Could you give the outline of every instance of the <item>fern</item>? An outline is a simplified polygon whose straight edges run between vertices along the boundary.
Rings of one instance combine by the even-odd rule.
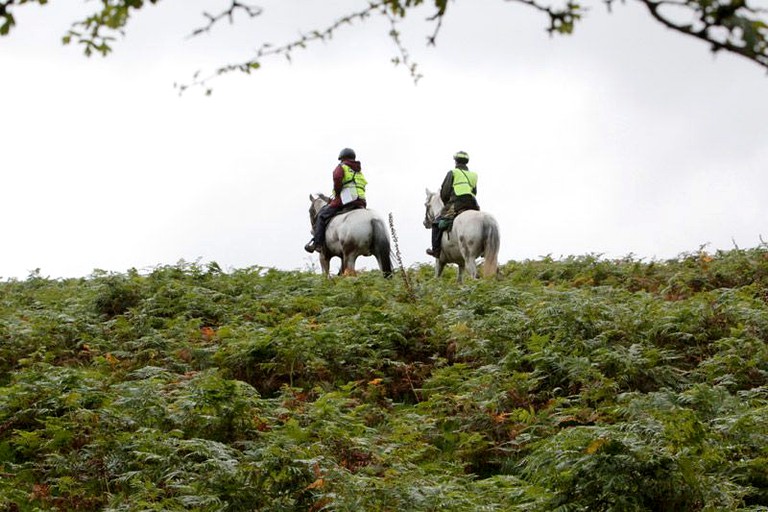
[[[121,274],[99,272],[82,279],[52,280],[35,273],[25,280],[0,282],[0,511],[27,510],[312,510],[515,511],[762,510],[768,507],[768,412],[768,249],[764,247],[708,254],[702,249],[668,261],[610,260],[594,255],[505,263],[498,280],[456,283],[433,279],[430,265],[401,269],[408,281],[384,280],[375,272],[329,281],[316,274],[254,267],[223,272],[216,264],[186,263]]]

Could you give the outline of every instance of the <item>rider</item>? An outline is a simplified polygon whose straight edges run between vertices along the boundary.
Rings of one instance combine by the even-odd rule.
[[[436,258],[440,257],[442,233],[457,215],[467,210],[479,210],[480,208],[476,199],[477,189],[477,174],[469,170],[467,166],[469,159],[468,154],[462,150],[453,155],[455,167],[447,173],[441,185],[440,196],[444,206],[440,213],[435,219],[432,226],[431,248],[427,249],[427,254]]]
[[[366,208],[365,190],[367,182],[361,171],[361,163],[357,161],[355,151],[349,148],[343,148],[338,157],[339,163],[333,171],[333,191],[331,201],[320,209],[313,227],[313,238],[304,247],[307,252],[322,251],[325,246],[325,231],[328,223],[332,217],[344,211],[360,208]]]

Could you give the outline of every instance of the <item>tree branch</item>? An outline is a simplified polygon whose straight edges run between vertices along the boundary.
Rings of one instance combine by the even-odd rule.
[[[550,25],[546,30],[551,34],[556,32],[562,34],[571,34],[575,27],[575,23],[582,18],[582,14],[587,8],[583,8],[578,4],[572,1],[567,2],[564,8],[558,9],[542,5],[535,0],[505,0],[508,2],[517,2],[528,6],[547,14],[550,21]]]
[[[656,21],[677,32],[707,42],[714,53],[723,50],[745,57],[768,70],[768,9],[755,7],[751,4],[765,0],[637,0],[645,6]],[[181,93],[191,86],[204,86],[215,77],[234,71],[248,73],[261,66],[261,59],[280,54],[290,61],[293,52],[315,42],[329,40],[342,26],[365,20],[376,13],[387,17],[390,25],[389,35],[399,52],[392,62],[405,65],[416,83],[420,77],[400,36],[397,24],[410,10],[425,4],[432,4],[436,10],[427,20],[435,23],[433,33],[427,36],[427,45],[434,46],[450,4],[449,0],[369,0],[367,7],[340,18],[324,29],[302,34],[296,39],[279,47],[264,43],[252,58],[243,62],[222,66],[214,70],[210,76],[199,80],[200,71],[194,74],[192,83],[185,85],[174,84]],[[111,43],[121,34],[132,13],[148,4],[155,4],[161,0],[97,0],[100,6],[96,12],[84,20],[74,23],[62,40],[66,45],[74,41],[84,46],[84,54],[90,55],[96,52],[106,56],[112,50]],[[548,33],[570,34],[587,9],[578,4],[576,0],[559,0],[565,4],[557,8],[549,5],[546,0],[505,0],[527,6],[545,14],[549,20]],[[215,15],[204,12],[207,24],[194,30],[190,38],[211,31],[220,21],[227,20],[233,24],[236,13],[243,12],[251,18],[261,15],[264,9],[236,0],[230,0],[230,6]],[[15,26],[14,9],[23,4],[46,4],[50,0],[0,0],[0,36],[7,35]],[[666,9],[677,9],[693,20],[689,23],[678,22]],[[616,0],[604,0],[609,11]]]
[[[712,52],[724,50],[745,57],[768,70],[768,25],[757,17],[763,14],[767,11],[750,7],[745,0],[732,0],[727,3],[713,2],[686,2],[643,0],[637,0],[646,6],[652,17],[668,28],[704,41],[710,44]],[[696,23],[684,24],[674,22],[662,13],[662,8],[669,6],[692,9],[697,18]]]
[[[244,11],[249,18],[254,18],[262,14],[263,10],[261,7],[245,4],[235,0],[232,0],[231,6],[215,16],[205,12],[202,15],[208,19],[208,23],[206,26],[195,29],[189,37],[193,37],[205,33],[210,32],[214,25],[223,19],[228,19],[231,25],[234,21],[234,16],[236,11]]]
[[[371,2],[366,8],[338,19],[334,23],[322,30],[316,30],[306,34],[301,34],[299,38],[293,41],[277,47],[273,46],[269,43],[264,43],[257,51],[253,58],[240,63],[230,64],[217,68],[214,72],[202,79],[198,79],[199,72],[194,75],[192,83],[186,84],[174,84],[180,94],[192,87],[205,87],[205,94],[210,94],[211,90],[207,85],[211,80],[219,76],[236,71],[248,74],[261,67],[260,60],[265,57],[277,55],[283,55],[289,62],[293,52],[298,49],[302,49],[312,42],[330,40],[338,29],[343,26],[367,19],[373,12],[380,11],[386,14],[387,0]]]
[[[387,12],[387,16],[390,23],[391,29],[389,33],[390,38],[392,39],[399,52],[399,57],[393,57],[392,62],[396,65],[403,64],[408,69],[411,76],[415,83],[418,83],[419,79],[424,76],[417,72],[417,64],[411,61],[409,53],[400,38],[400,34],[397,28],[397,18],[389,12]]]

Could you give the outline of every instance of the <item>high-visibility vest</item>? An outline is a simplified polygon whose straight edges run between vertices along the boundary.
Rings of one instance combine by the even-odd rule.
[[[473,190],[476,188],[478,178],[476,173],[466,170],[467,171],[455,167],[453,170],[453,189],[456,196],[466,195],[468,194],[474,196]]]
[[[349,166],[345,164],[341,164],[344,172],[342,183],[341,198],[342,204],[347,204],[357,199],[365,199],[365,190],[367,182],[361,171],[355,171]]]

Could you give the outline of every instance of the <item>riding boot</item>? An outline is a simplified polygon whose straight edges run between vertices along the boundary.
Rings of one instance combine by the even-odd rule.
[[[427,249],[427,254],[436,258],[440,257],[441,247],[441,242],[442,232],[439,227],[437,222],[432,224],[431,243],[431,248]]]
[[[322,253],[325,247],[325,231],[318,231],[318,233],[315,237],[313,247],[314,245],[314,251]]]
[[[326,205],[319,212],[315,222],[313,237],[314,245],[314,250],[321,253],[325,243],[325,231],[328,222],[334,213],[335,210]]]
[[[317,245],[314,238],[312,238],[304,247],[305,251],[306,251],[310,253],[315,252],[316,248],[317,250]]]

